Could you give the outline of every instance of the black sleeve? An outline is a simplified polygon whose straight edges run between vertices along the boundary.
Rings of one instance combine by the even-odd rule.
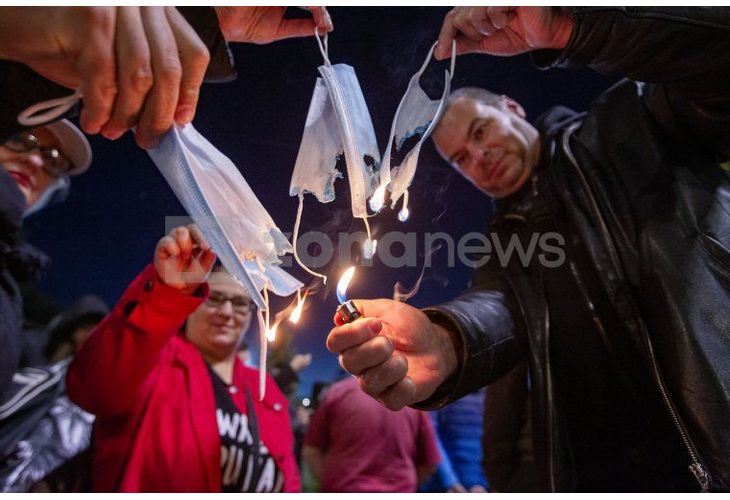
[[[730,9],[721,7],[593,7],[569,9],[575,24],[570,39],[563,51],[537,51],[532,54],[533,60],[540,68],[588,66],[603,74],[624,77],[649,84],[644,90],[644,100],[658,121],[668,130],[679,137],[688,133],[725,158],[730,157],[730,38]]]
[[[413,406],[419,409],[434,409],[449,403],[495,381],[512,369],[526,355],[527,343],[525,325],[503,269],[495,259],[491,259],[476,272],[470,289],[452,301],[423,310],[433,322],[441,325],[451,332],[459,363],[456,373],[436,390],[431,397]]]
[[[216,13],[212,7],[177,7],[178,10],[195,30],[210,52],[210,60],[205,77],[205,83],[220,83],[234,80],[237,76],[234,66],[234,61],[225,39],[219,27]]]

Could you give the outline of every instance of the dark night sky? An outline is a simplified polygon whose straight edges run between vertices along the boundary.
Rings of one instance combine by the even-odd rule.
[[[27,238],[52,256],[53,265],[40,287],[62,307],[85,293],[98,293],[112,305],[135,275],[151,260],[153,248],[165,229],[165,216],[185,215],[182,208],[145,152],[136,147],[129,134],[115,142],[91,136],[95,159],[91,171],[75,180],[68,200],[26,221]],[[297,199],[288,197],[288,187],[321,57],[313,38],[282,41],[268,46],[238,45],[233,47],[239,78],[233,83],[204,85],[194,126],[233,160],[283,231],[292,231]],[[339,8],[329,9],[336,29],[329,39],[331,62],[350,64],[355,68],[373,120],[381,151],[385,149],[392,118],[408,82],[436,38],[446,9],[433,7],[413,8]],[[525,56],[510,58],[473,55],[458,58],[452,87],[479,86],[510,95],[523,105],[532,120],[552,105],[561,104],[580,110],[587,109],[592,99],[612,82],[588,70],[538,71]],[[441,161],[429,141],[421,154],[419,169],[411,189],[411,218],[406,224],[398,222],[393,211],[385,210],[374,222],[376,235],[388,230],[430,232],[445,231],[457,238],[471,231],[483,231],[490,211],[490,201],[456,175]],[[292,337],[298,351],[314,353],[314,365],[302,373],[301,395],[309,394],[313,381],[334,379],[339,369],[336,358],[323,347],[337,303],[333,293],[320,293],[310,304]],[[444,250],[436,253],[420,293],[409,302],[418,307],[445,301],[465,289],[472,270],[462,265],[448,269]],[[336,183],[337,201],[321,206],[311,196],[306,199],[302,231],[323,228],[346,231],[362,231],[361,221],[351,223],[346,179]],[[352,297],[390,297],[396,280],[409,286],[415,281],[420,268],[388,269],[376,260],[373,268],[359,269],[351,289]],[[434,95],[440,91],[446,62],[433,64],[426,73],[424,87]],[[325,269],[334,283],[344,267],[344,263]],[[306,283],[309,277],[297,267],[290,271]],[[286,306],[288,299],[274,301],[273,311]],[[256,344],[253,328],[248,339]]]

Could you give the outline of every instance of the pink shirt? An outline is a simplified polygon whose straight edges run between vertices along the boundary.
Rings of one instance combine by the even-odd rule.
[[[321,480],[321,492],[415,492],[417,487],[417,467],[424,465],[437,465],[440,458],[431,421],[426,413],[409,408],[394,412],[389,410],[362,392],[353,377],[334,384],[327,392],[323,401],[315,413],[304,441],[307,445],[318,448],[324,452],[324,476]]]

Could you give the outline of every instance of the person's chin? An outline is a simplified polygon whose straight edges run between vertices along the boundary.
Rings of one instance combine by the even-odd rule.
[[[216,329],[215,335],[214,335],[212,340],[217,344],[222,345],[230,344],[234,344],[237,340],[237,336],[234,330],[226,328],[227,329]]]
[[[236,340],[230,337],[224,336],[219,336],[212,340],[211,344],[217,352],[226,355],[234,351],[237,344]]]
[[[496,198],[503,198],[511,195],[518,191],[524,184],[526,179],[525,180],[524,170],[521,165],[511,165],[509,169],[504,172],[500,176],[492,186],[481,189],[488,194]]]

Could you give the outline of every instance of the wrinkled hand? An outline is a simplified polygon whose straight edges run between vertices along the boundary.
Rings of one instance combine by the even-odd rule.
[[[333,25],[330,17],[325,7],[307,7],[314,19],[284,19],[285,7],[215,7],[219,21],[219,25],[227,41],[232,42],[246,42],[260,44],[265,44],[275,41],[294,37],[313,36],[316,26],[322,34],[333,31]]]
[[[446,15],[439,36],[439,42],[434,54],[437,59],[444,59],[451,56],[452,39],[456,40],[457,55],[476,52],[502,56],[509,56],[539,49],[561,49],[566,46],[573,27],[572,18],[558,8],[544,7],[456,7]]]
[[[327,347],[331,352],[340,354],[340,364],[348,372],[357,376],[362,390],[394,411],[428,398],[448,377],[457,367],[456,354],[448,332],[441,327],[430,322],[424,313],[402,302],[382,299],[354,301],[363,317],[349,324],[342,324],[339,316],[335,316],[336,327],[331,331],[327,339]]]
[[[0,7],[0,57],[24,63],[46,78],[72,89],[79,89],[83,95],[83,106],[80,118],[81,129],[90,134],[102,133],[106,138],[115,139],[136,124],[136,142],[143,148],[155,147],[160,136],[175,123],[182,124],[192,121],[197,104],[199,91],[209,60],[208,50],[193,29],[174,7]]]
[[[216,255],[212,252],[209,245],[198,228],[194,225],[175,227],[169,234],[160,239],[155,249],[154,258],[154,266],[160,280],[167,285],[184,293],[191,294],[206,280],[216,259]]]

